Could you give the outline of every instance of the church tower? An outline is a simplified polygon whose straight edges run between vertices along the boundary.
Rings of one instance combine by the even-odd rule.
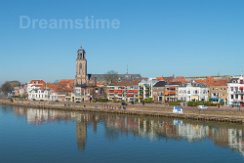
[[[85,57],[86,53],[85,51],[81,46],[80,50],[79,48],[77,52],[76,67],[76,85],[83,85],[87,84],[87,64],[86,55]]]

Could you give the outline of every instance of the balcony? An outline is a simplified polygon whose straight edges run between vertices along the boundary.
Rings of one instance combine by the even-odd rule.
[[[235,91],[234,94],[240,95],[244,95],[244,92],[242,91]]]

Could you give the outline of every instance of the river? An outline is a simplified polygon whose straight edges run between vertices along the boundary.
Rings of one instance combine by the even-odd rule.
[[[9,106],[0,106],[0,163],[13,163],[18,162],[32,163],[45,162],[59,163],[66,162],[70,163],[75,162],[103,162],[108,163],[127,162],[156,162],[177,163],[181,162],[194,163],[227,162],[244,162],[244,125],[216,122],[206,122],[182,120],[163,118],[158,118],[148,117],[99,113],[67,111],[40,109],[15,107]]]

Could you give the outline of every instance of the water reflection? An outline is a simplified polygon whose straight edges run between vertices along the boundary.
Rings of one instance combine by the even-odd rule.
[[[87,126],[91,125],[95,133],[97,129],[97,126],[100,122],[104,124],[105,128],[106,136],[109,139],[117,139],[122,134],[126,135],[130,134],[148,139],[155,140],[166,139],[183,139],[189,142],[199,141],[205,139],[209,139],[213,141],[216,145],[224,147],[228,147],[235,150],[239,152],[244,156],[244,138],[243,134],[244,129],[243,125],[232,124],[211,122],[207,123],[192,121],[186,121],[171,119],[158,118],[154,118],[138,116],[132,116],[109,114],[105,114],[77,112],[69,112],[53,110],[35,109],[27,109],[15,107],[13,110],[16,115],[21,116],[25,116],[29,124],[39,125],[50,122],[57,121],[75,121],[76,125],[76,130],[77,146],[79,150],[84,150],[86,146],[87,134]]]

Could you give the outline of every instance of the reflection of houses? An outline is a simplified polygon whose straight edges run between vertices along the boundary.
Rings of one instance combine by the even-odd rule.
[[[236,150],[239,151],[244,157],[244,139],[243,130],[233,129],[228,129],[228,136],[229,144],[228,144],[231,148]]]
[[[39,124],[45,122],[49,120],[49,114],[47,110],[39,109],[27,109],[27,122],[31,124]]]
[[[178,125],[177,128],[177,133],[179,137],[187,139],[188,141],[192,141],[202,139],[207,137],[208,135],[209,130],[208,126],[199,125],[183,124],[182,125]]]
[[[218,128],[212,127],[209,131],[209,138],[211,138],[215,144],[225,147],[226,146],[228,146],[228,129],[226,128]]]
[[[22,109],[18,108],[14,110],[17,115],[26,116],[28,123],[35,124],[40,124],[45,122],[56,121],[72,120],[76,121],[76,137],[77,145],[80,150],[84,150],[86,147],[86,142],[88,135],[87,131],[89,127],[93,126],[94,132],[96,132],[97,125],[100,120],[105,127],[105,133],[110,135],[108,136],[114,136],[109,138],[117,137],[123,134],[137,136],[147,138],[152,140],[157,139],[182,139],[190,141],[194,141],[203,139],[208,138],[213,141],[217,145],[224,147],[228,147],[235,150],[239,152],[244,156],[244,141],[243,126],[239,126],[236,128],[230,128],[224,125],[220,126],[214,123],[209,123],[209,125],[186,123],[182,121],[169,119],[158,118],[142,117],[122,115],[110,114],[83,113],[52,110],[38,109]],[[101,125],[97,126],[101,128]]]
[[[27,122],[31,124],[39,124],[44,123],[49,121],[62,120],[69,120],[71,119],[71,115],[70,113],[68,114],[64,111],[51,110],[41,109],[34,109],[28,108],[30,109],[26,109],[26,112]]]

